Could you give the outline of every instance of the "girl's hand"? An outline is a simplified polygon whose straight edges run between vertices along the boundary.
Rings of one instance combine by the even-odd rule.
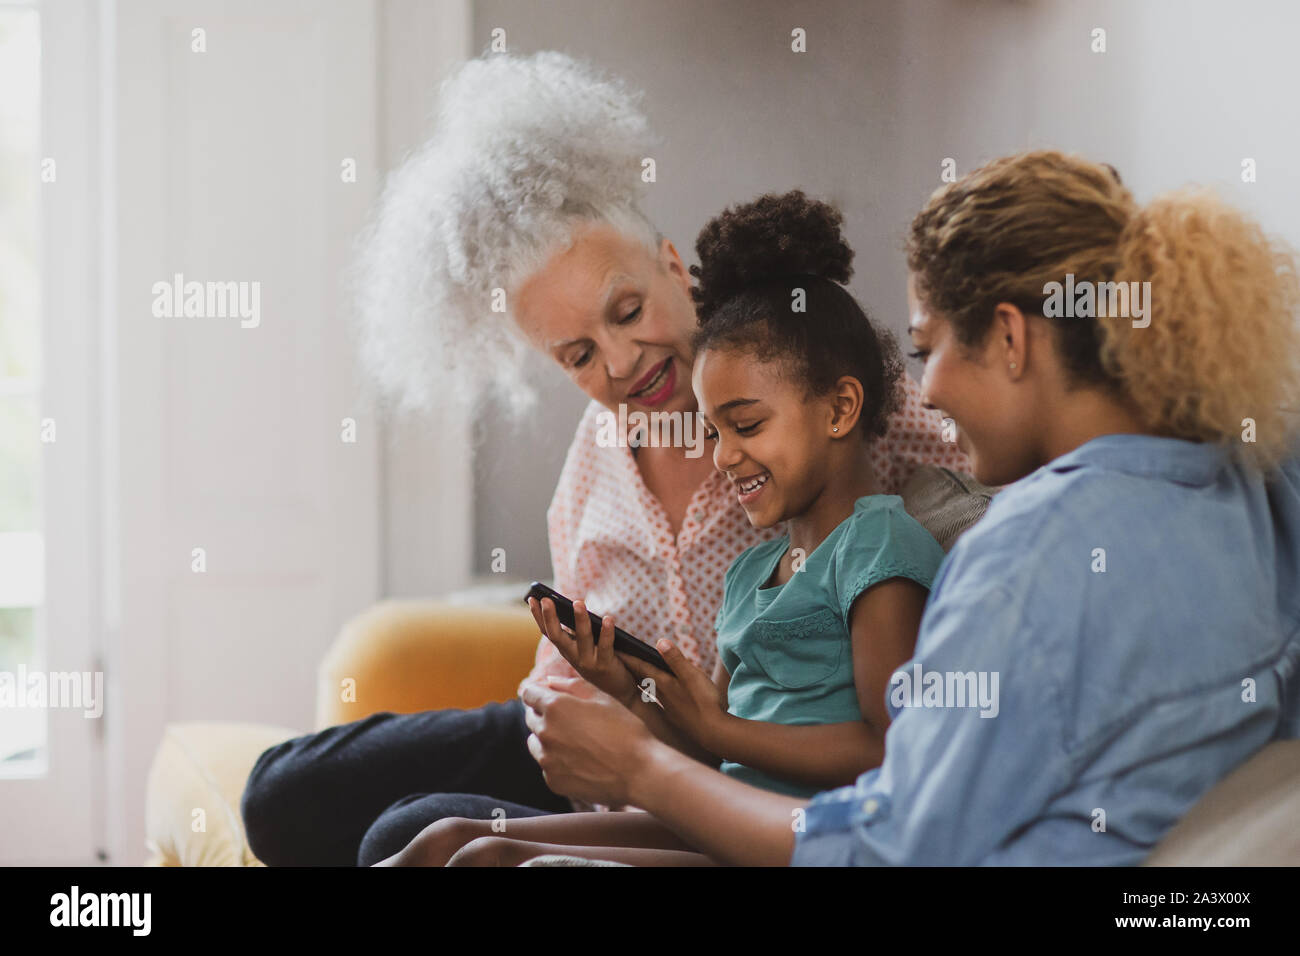
[[[669,720],[707,750],[714,751],[713,741],[717,730],[727,717],[726,705],[721,692],[710,676],[686,658],[673,643],[665,639],[658,642],[657,648],[673,671],[666,672],[633,656],[619,654],[627,669],[638,677],[636,692],[658,700]]]
[[[612,614],[604,615],[599,640],[594,640],[585,603],[580,600],[574,600],[575,633],[571,634],[559,623],[553,600],[544,597],[541,602],[529,597],[529,607],[542,632],[554,645],[567,662],[588,682],[626,706],[631,704],[638,692],[635,679],[613,651],[614,623]]]

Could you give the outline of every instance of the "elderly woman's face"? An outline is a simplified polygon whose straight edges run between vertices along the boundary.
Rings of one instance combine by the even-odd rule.
[[[674,247],[665,240],[656,259],[638,242],[608,226],[598,225],[582,229],[571,247],[558,253],[514,291],[514,317],[531,343],[555,360],[587,395],[613,411],[622,403],[631,410],[694,412],[696,403],[690,380],[693,357],[689,345],[696,323],[689,276]]]

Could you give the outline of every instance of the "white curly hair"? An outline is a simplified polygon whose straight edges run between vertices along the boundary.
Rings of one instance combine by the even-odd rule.
[[[492,311],[494,289],[510,290],[570,242],[575,225],[608,222],[655,254],[661,237],[642,211],[642,162],[656,142],[640,105],[640,94],[591,66],[550,50],[528,56],[491,55],[465,62],[440,87],[433,135],[391,173],[361,239],[350,279],[354,300],[354,332],[361,368],[383,404],[401,413],[417,413],[453,399],[468,403],[490,395],[517,415],[533,405],[537,396],[521,375],[528,347],[510,314]]]

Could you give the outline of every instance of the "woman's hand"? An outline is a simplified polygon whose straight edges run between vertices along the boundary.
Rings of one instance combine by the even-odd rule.
[[[540,681],[526,679],[524,684],[534,683],[583,699],[592,700],[601,692],[587,681],[580,676],[564,677],[549,675]]]
[[[594,639],[585,603],[580,600],[574,600],[575,629],[572,635],[559,623],[553,600],[544,597],[541,602],[531,596],[528,601],[530,609],[542,632],[552,643],[567,662],[588,682],[626,706],[630,706],[638,692],[634,676],[613,651],[614,623],[612,614],[604,615],[599,640]]]
[[[687,659],[673,643],[665,639],[658,642],[657,648],[673,671],[666,672],[631,655],[618,655],[638,680],[637,692],[657,698],[669,720],[699,745],[717,754],[716,740],[719,727],[727,718],[726,704],[722,692],[707,673]]]
[[[574,679],[581,683],[585,683],[573,668],[548,641],[539,653],[542,663],[534,668],[525,680],[535,680],[543,683],[550,678],[557,678]],[[520,690],[523,682],[521,681]]]
[[[719,861],[741,865],[788,865],[796,842],[791,820],[808,801],[759,789],[726,776],[657,740],[637,716],[603,693],[584,699],[527,681],[521,695],[526,708],[525,719],[532,732],[526,743],[552,791],[580,800],[613,805],[632,804],[648,811],[686,842]]]
[[[552,687],[525,681],[520,696],[526,706],[525,720],[532,733],[527,742],[530,753],[537,761],[548,786],[555,792],[575,799],[614,806],[627,805],[632,782],[637,772],[646,768],[648,749],[663,746],[638,717],[610,696],[598,691],[591,698],[585,699]]]

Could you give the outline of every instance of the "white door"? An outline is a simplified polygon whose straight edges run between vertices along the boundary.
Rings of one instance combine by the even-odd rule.
[[[318,662],[346,620],[373,602],[379,594],[379,469],[375,422],[360,398],[345,326],[341,275],[376,188],[376,9],[371,0],[134,0],[118,5],[115,31],[116,339],[114,345],[119,459],[111,492],[120,518],[112,541],[121,603],[108,624],[110,690],[122,705],[109,721],[108,809],[112,862],[128,864],[143,858],[144,777],[166,721],[235,720],[311,729]],[[159,283],[172,284],[236,284],[244,310],[205,307],[203,318],[159,308]]]
[[[64,409],[57,426],[59,455],[67,435],[96,434],[99,473],[87,467],[79,490],[92,517],[83,527],[84,548],[100,558],[84,591],[61,602],[50,579],[45,596],[55,648],[54,611],[84,604],[106,677],[104,720],[94,723],[107,739],[103,759],[50,738],[52,760],[76,773],[13,803],[9,782],[0,783],[0,817],[0,854],[6,859],[92,858],[98,847],[113,865],[143,861],[145,779],[165,723],[182,720],[232,720],[311,729],[317,663],[343,623],[379,595],[379,447],[373,415],[360,396],[345,328],[340,274],[377,187],[376,3],[369,0],[134,0],[93,6],[102,17],[87,55],[102,52],[103,78],[97,89],[104,140],[98,154],[68,156],[68,165],[92,164],[104,179],[87,206],[103,201],[97,235],[104,268],[98,299],[84,315],[97,337],[96,394],[104,400],[90,415]],[[158,289],[179,284],[185,301],[168,303]],[[193,282],[203,291],[195,310],[187,307]]]

